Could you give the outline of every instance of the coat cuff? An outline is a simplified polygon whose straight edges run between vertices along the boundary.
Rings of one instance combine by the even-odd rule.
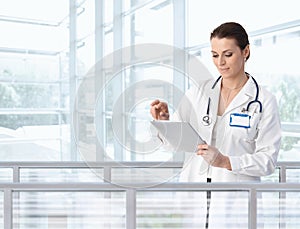
[[[241,165],[241,161],[240,157],[233,156],[229,156],[229,159],[231,164],[232,172],[236,172],[240,171],[242,167]]]

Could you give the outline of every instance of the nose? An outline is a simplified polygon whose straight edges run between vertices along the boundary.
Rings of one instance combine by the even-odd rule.
[[[221,66],[225,64],[225,57],[224,59],[221,55],[218,59],[218,65]]]

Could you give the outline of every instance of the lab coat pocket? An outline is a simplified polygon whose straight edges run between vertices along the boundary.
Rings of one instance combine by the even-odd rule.
[[[250,142],[255,141],[256,138],[258,133],[258,125],[260,121],[261,117],[261,113],[253,113],[255,114],[251,115],[250,124],[250,128],[247,129],[247,140],[250,141]]]

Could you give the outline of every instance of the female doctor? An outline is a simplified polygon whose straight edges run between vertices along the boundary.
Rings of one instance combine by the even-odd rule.
[[[233,22],[227,22],[214,29],[210,37],[212,60],[220,74],[219,79],[209,80],[199,86],[191,89],[185,94],[190,103],[182,103],[171,119],[189,122],[199,133],[206,143],[198,145],[196,153],[187,153],[180,179],[187,182],[244,182],[259,181],[261,176],[270,175],[275,170],[281,139],[281,129],[278,109],[275,97],[263,87],[259,86],[254,78],[249,74],[245,72],[245,63],[250,55],[248,36],[245,30],[240,24]],[[212,199],[210,214],[206,213],[206,228],[245,228],[245,222],[236,217],[231,218],[228,213],[233,210],[235,203],[226,204],[226,213],[221,219],[220,215],[212,223],[212,217],[214,195],[208,197]],[[169,120],[168,104],[156,99],[151,104],[150,112],[154,119],[161,120]],[[191,110],[195,110],[196,118],[190,115]],[[216,195],[215,199],[219,199]]]

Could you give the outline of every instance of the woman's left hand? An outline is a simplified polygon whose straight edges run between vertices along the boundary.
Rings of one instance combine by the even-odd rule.
[[[206,162],[211,165],[215,167],[227,168],[227,169],[231,170],[231,166],[229,158],[221,153],[220,153],[218,149],[212,146],[205,144],[199,144],[198,146],[197,155],[201,155]]]

